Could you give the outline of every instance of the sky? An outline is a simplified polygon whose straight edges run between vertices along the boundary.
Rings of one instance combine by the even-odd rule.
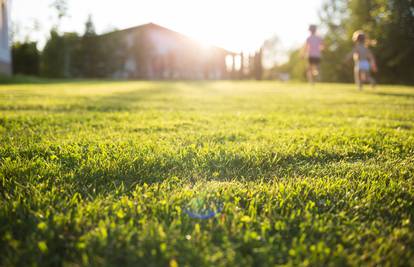
[[[61,30],[83,33],[85,21],[90,13],[93,18],[97,33],[102,33],[117,29],[122,29],[152,22],[179,32],[207,44],[213,44],[235,52],[253,52],[261,46],[264,40],[275,36],[279,38],[282,47],[287,50],[301,45],[308,34],[307,29],[309,24],[318,23],[318,12],[323,0],[118,0],[114,1],[106,0],[68,0],[68,17],[61,21]],[[47,37],[51,27],[56,24],[56,12],[50,6],[53,0],[12,0],[12,19],[16,35],[19,39],[26,38],[39,41],[42,46]]]

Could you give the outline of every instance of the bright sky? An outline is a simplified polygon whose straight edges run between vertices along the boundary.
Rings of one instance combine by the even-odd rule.
[[[76,31],[82,34],[88,14],[92,14],[97,32],[102,33],[110,30],[127,28],[150,22],[156,23],[187,35],[201,41],[219,46],[236,52],[241,51],[251,52],[260,47],[264,40],[273,36],[277,35],[285,48],[297,46],[303,43],[308,33],[307,28],[309,24],[318,22],[318,11],[323,0],[115,0],[68,0],[69,8],[69,17],[62,22],[62,28],[66,31]],[[12,0],[12,19],[18,27],[19,36],[29,36],[29,38],[44,41],[51,27],[56,21],[56,12],[49,6],[54,0]],[[32,30],[37,20],[39,31]]]

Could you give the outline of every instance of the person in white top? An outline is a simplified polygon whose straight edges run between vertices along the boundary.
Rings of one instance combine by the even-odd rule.
[[[306,40],[303,51],[303,55],[307,56],[308,61],[307,76],[309,82],[314,83],[316,78],[320,80],[320,70],[319,66],[321,61],[321,55],[324,48],[324,43],[322,38],[316,34],[317,30],[317,25],[310,25],[309,29],[310,35]]]
[[[365,82],[370,82],[372,87],[375,88],[376,83],[375,79],[371,76],[371,72],[377,72],[377,67],[375,57],[372,52],[368,47],[369,42],[366,37],[366,36],[362,30],[357,30],[359,31],[354,32],[352,39],[354,41],[355,45],[350,53],[346,57],[346,61],[354,60],[354,75],[355,83],[361,91]]]

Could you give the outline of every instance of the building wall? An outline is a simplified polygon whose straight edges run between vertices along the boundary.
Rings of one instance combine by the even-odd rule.
[[[10,11],[10,0],[0,0],[0,74],[11,74],[11,53],[9,45],[9,29],[10,15],[9,17]]]
[[[138,31],[130,31],[122,33],[125,46],[126,55],[125,62],[123,69],[115,74],[114,77],[121,78],[167,79],[221,79],[226,78],[227,74],[225,62],[226,51],[212,48],[208,51],[195,42],[176,33],[160,27],[149,24]],[[145,50],[145,57],[139,59],[135,57],[137,50]]]

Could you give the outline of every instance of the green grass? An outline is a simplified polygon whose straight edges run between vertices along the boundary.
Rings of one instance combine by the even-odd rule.
[[[272,266],[276,265],[345,266],[414,266],[414,88],[384,86],[359,92],[351,85],[324,84],[314,87],[304,84],[283,84],[271,82],[73,82],[8,85],[0,86],[0,266]],[[189,205],[209,205],[210,201],[224,208],[216,217],[206,220],[193,219],[185,212]]]

